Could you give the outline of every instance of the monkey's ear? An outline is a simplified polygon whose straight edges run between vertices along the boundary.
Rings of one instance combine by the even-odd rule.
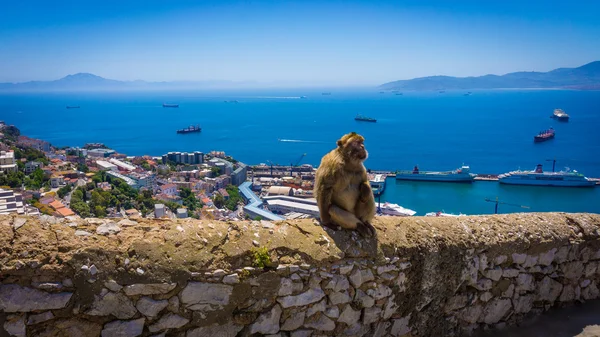
[[[343,143],[341,139],[337,141],[337,145],[338,147],[342,147]]]

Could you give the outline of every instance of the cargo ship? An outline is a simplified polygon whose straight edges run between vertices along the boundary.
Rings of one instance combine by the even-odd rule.
[[[398,171],[396,174],[396,179],[401,180],[424,181],[449,182],[465,182],[469,183],[473,181],[476,175],[471,173],[469,166],[464,165],[460,168],[450,171],[420,171],[417,165],[412,171]]]
[[[178,134],[190,133],[197,132],[201,132],[201,128],[198,125],[194,126],[192,125],[187,128],[183,129],[176,130]]]
[[[534,142],[539,143],[539,142],[543,142],[551,139],[554,138],[555,134],[555,132],[553,128],[549,128],[548,130],[541,131],[538,135],[534,136]]]
[[[373,118],[368,117],[358,114],[355,118],[356,121],[374,122],[378,121],[377,120]]]
[[[164,102],[162,106],[166,108],[178,108],[179,106],[179,104],[164,104]]]
[[[403,207],[397,204],[389,203],[390,202],[385,202],[385,203],[381,205],[378,207],[378,211],[381,215],[398,216],[412,216],[417,213],[416,212],[416,211],[409,209]]]
[[[587,178],[582,174],[574,170],[566,169],[559,172],[543,172],[541,163],[540,165],[539,163],[533,171],[521,171],[519,170],[499,175],[499,183],[517,185],[553,186],[572,187],[591,187],[595,186],[596,182]]]
[[[67,109],[73,109],[80,108],[80,106],[66,106]]]
[[[565,113],[562,109],[555,109],[551,118],[557,119],[559,121],[569,122],[569,115]]]

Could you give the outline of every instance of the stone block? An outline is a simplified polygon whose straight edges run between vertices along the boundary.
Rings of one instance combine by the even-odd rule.
[[[0,311],[9,312],[7,313],[18,312],[43,311],[48,310],[60,309],[64,308],[72,297],[72,293],[68,292],[56,293],[49,293],[32,288],[24,287],[14,284],[5,284],[0,286]]]
[[[265,313],[261,314],[255,322],[250,327],[250,334],[260,333],[261,334],[272,334],[277,333],[280,329],[279,323],[282,312],[282,308],[276,304],[271,310]]]
[[[124,291],[126,295],[130,296],[145,295],[166,294],[172,290],[176,287],[176,283],[159,283],[157,284],[135,284],[124,287]]]
[[[136,320],[126,321],[115,321],[105,324],[101,334],[102,337],[134,337],[139,336],[142,334],[145,321],[144,317]]]

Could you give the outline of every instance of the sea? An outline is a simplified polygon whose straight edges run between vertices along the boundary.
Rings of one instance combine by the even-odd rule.
[[[556,170],[570,168],[591,177],[600,177],[600,91],[546,90],[474,90],[466,97],[466,91],[381,93],[375,88],[322,88],[318,89],[282,89],[234,90],[17,93],[0,93],[0,120],[16,125],[24,135],[49,141],[56,146],[81,146],[90,142],[101,142],[123,154],[160,156],[170,151],[223,151],[244,163],[305,164],[318,165],[322,156],[335,147],[336,140],[346,133],[354,131],[364,136],[369,156],[364,165],[371,170],[410,170],[417,164],[421,170],[451,170],[467,164],[473,173],[496,174],[519,169],[533,169],[536,164],[543,164],[545,170],[552,170],[552,160],[556,160]],[[459,214],[493,214],[498,199],[498,213],[560,211],[600,213],[600,187],[581,188],[509,186],[484,181],[467,184],[422,182],[401,182],[389,177],[381,202],[389,201],[414,210],[420,215],[437,211]],[[534,145],[533,136],[550,126],[557,130],[555,139]],[[561,108],[572,117],[566,124],[549,118],[555,108]],[[200,124],[202,133],[177,134],[175,130]],[[353,119],[358,114],[378,119],[376,123],[358,122]],[[179,104],[179,108],[163,108],[162,103]],[[81,106],[78,110],[66,106]]]

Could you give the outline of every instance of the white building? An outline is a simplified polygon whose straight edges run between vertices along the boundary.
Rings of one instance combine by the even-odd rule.
[[[112,171],[108,171],[107,174],[114,177],[119,178],[123,180],[130,186],[136,189],[140,188],[135,180],[128,177],[117,172]]]
[[[187,218],[188,216],[188,212],[186,208],[178,208],[177,211],[177,218]]]
[[[109,162],[101,160],[97,160],[96,163],[99,169],[102,170],[117,172],[118,172],[118,167],[115,165]]]
[[[14,152],[1,151],[0,154],[0,171],[4,173],[12,172],[16,172],[18,170],[17,165],[15,161],[14,154]]]
[[[25,214],[25,209],[21,194],[15,193],[11,190],[0,189],[0,215],[3,214],[15,213],[20,214]]]
[[[133,171],[137,168],[135,166],[117,159],[112,158],[108,160],[110,161],[109,162],[115,165],[124,170],[129,171]]]
[[[292,212],[307,214],[314,217],[319,217],[319,210],[317,204],[316,199],[309,199],[280,195],[270,196],[263,197],[263,201],[267,204],[268,208],[273,212],[284,214]]]
[[[166,215],[165,209],[165,205],[163,204],[155,204],[155,218],[160,218]]]

